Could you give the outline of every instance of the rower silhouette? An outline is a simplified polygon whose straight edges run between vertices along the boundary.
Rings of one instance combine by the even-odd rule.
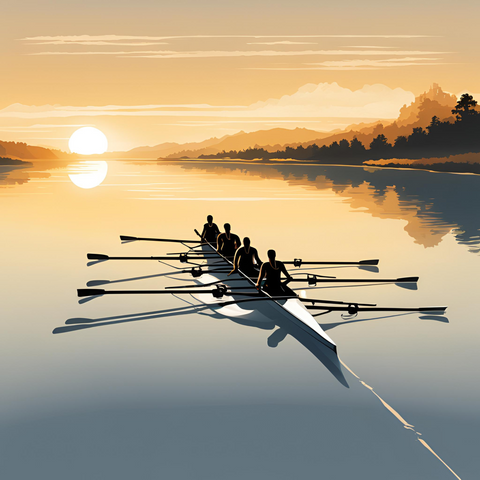
[[[276,254],[275,250],[268,250],[267,254],[269,261],[262,264],[256,286],[259,291],[261,288],[261,283],[264,277],[267,277],[263,289],[264,291],[273,296],[282,296],[289,295],[296,296],[292,290],[286,286],[292,279],[283,262],[276,260]],[[282,282],[281,276],[282,272],[285,276],[287,281]]]
[[[222,255],[231,261],[233,259],[236,251],[241,245],[240,238],[235,234],[231,233],[231,227],[229,223],[225,223],[224,226],[225,232],[218,235],[217,240],[217,251]]]
[[[249,277],[257,277],[259,272],[258,268],[263,264],[259,257],[257,249],[251,246],[251,241],[247,236],[243,240],[243,246],[236,250],[233,262],[234,267],[230,273],[226,276],[229,276],[233,273],[239,270]]]
[[[203,230],[201,235],[202,241],[210,243],[215,244],[217,240],[217,237],[220,233],[218,226],[213,222],[213,216],[208,214],[207,219],[207,223],[204,224]]]

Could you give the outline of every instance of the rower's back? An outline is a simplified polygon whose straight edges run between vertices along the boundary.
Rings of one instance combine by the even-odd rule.
[[[234,268],[240,270],[246,275],[250,277],[258,277],[259,269],[262,263],[258,255],[257,249],[251,246],[250,238],[246,236],[243,240],[243,246],[237,249],[235,255],[233,263],[234,263]]]
[[[217,251],[225,257],[231,260],[233,259],[236,251],[241,245],[241,241],[239,237],[231,232],[231,226],[227,222],[224,226],[225,232],[221,233],[217,238]]]
[[[283,263],[276,259],[276,252],[273,250],[269,250],[267,254],[269,261],[262,264],[258,279],[257,286],[260,286],[262,280],[265,276],[265,283],[263,287],[264,291],[273,296],[279,296],[290,295],[295,296],[295,293],[285,285],[290,281],[291,277]],[[283,284],[281,276],[283,272],[287,280]]]
[[[218,226],[213,222],[213,216],[208,214],[207,219],[207,223],[204,224],[203,230],[201,235],[202,239],[211,244],[216,244],[217,238],[220,233]]]

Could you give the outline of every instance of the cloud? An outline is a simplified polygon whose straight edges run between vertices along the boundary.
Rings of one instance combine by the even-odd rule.
[[[336,83],[322,83],[318,84],[308,84],[301,87],[293,95],[286,95],[278,99],[270,99],[264,102],[258,102],[250,106],[249,110],[269,117],[296,117],[359,118],[396,118],[401,107],[414,101],[414,93],[398,88],[393,89],[381,84],[367,85],[357,90],[351,90],[340,86]]]
[[[131,58],[169,59],[186,58],[214,58],[237,57],[281,57],[312,56],[377,56],[388,55],[392,56],[433,55],[445,54],[450,52],[427,51],[379,50],[312,50],[290,51],[264,50],[254,51],[214,51],[132,51],[82,52],[42,52],[32,53],[28,55],[115,55],[120,57]]]
[[[367,85],[357,90],[351,90],[340,86],[336,83],[306,84],[290,95],[286,95],[278,99],[271,99],[244,106],[180,105],[157,105],[123,106],[117,105],[80,107],[55,105],[33,106],[14,104],[0,111],[0,118],[18,118],[29,119],[108,116],[119,117],[176,117],[238,119],[271,119],[355,118],[375,119],[384,118],[396,118],[402,105],[411,103],[414,99],[414,93],[398,88],[393,89],[381,84]]]
[[[256,42],[246,43],[249,45],[314,45],[317,43],[311,42],[305,42],[285,41],[276,41],[274,42]]]
[[[370,59],[356,60],[327,61],[319,63],[307,63],[306,66],[284,67],[252,67],[247,69],[256,70],[276,70],[280,71],[299,70],[375,70],[395,67],[418,66],[424,66],[445,65],[445,62],[435,62],[438,58],[405,57],[403,58],[379,59],[371,60]]]
[[[356,35],[352,34],[344,35],[310,35],[305,35],[187,35],[165,36],[100,35],[68,35],[27,37],[20,39],[31,44],[41,44],[41,42],[60,42],[64,44],[81,44],[85,42],[98,41],[106,42],[110,43],[128,40],[137,42],[142,41],[157,41],[183,39],[222,39],[226,38],[249,39],[273,39],[278,38],[293,39],[316,38],[374,38],[393,39],[430,38],[435,37],[430,35],[404,35],[400,34],[384,35]]]
[[[354,46],[356,45],[351,45],[349,46],[344,47],[347,48],[359,48],[376,49],[380,49],[384,48],[385,49],[390,49],[395,47],[389,46],[374,46],[364,45],[360,45]]]
[[[168,45],[168,42],[119,42],[97,41],[87,41],[67,42],[60,40],[54,41],[35,42],[35,45],[74,45],[97,46],[140,46],[163,45]]]

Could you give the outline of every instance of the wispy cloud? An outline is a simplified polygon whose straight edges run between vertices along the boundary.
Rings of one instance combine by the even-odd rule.
[[[19,40],[28,42],[32,44],[41,44],[41,42],[50,42],[54,41],[66,44],[80,44],[90,41],[99,41],[111,43],[127,40],[136,42],[143,41],[158,41],[182,39],[223,39],[227,38],[238,39],[273,39],[277,38],[292,39],[319,38],[373,38],[392,39],[431,38],[434,36],[428,35],[417,35],[403,34],[381,35],[369,34],[365,35],[345,34],[321,35],[284,35],[279,35],[185,35],[163,36],[100,35],[72,35],[42,36],[26,37]]]
[[[329,61],[318,63],[308,63],[304,66],[284,67],[252,67],[248,69],[263,70],[277,70],[281,71],[296,70],[375,70],[387,68],[394,68],[410,66],[426,66],[445,65],[445,62],[437,62],[438,58],[405,57],[403,58],[377,59],[351,60]]]
[[[98,41],[86,41],[66,42],[62,40],[56,40],[52,41],[35,42],[35,45],[74,45],[97,46],[141,46],[164,45],[168,45],[168,42],[120,42]]]
[[[14,104],[0,111],[0,118],[19,118],[28,119],[108,116],[121,117],[133,116],[140,117],[168,117],[215,118],[243,120],[265,119],[274,120],[288,119],[337,118],[395,118],[403,105],[412,102],[415,97],[412,93],[399,88],[393,89],[381,84],[367,85],[357,90],[351,90],[340,86],[336,83],[306,84],[291,95],[285,95],[278,99],[271,99],[246,106],[174,105],[121,106],[117,105],[80,107],[55,105],[33,106]]]
[[[345,47],[346,48],[358,48],[375,49],[391,49],[395,47],[391,46],[383,46],[361,45],[350,45]]]
[[[36,131],[36,129],[42,128],[74,128],[74,127],[78,128],[92,125],[90,124],[33,124],[35,125],[21,126],[1,126],[0,129],[2,131],[17,131],[21,130],[30,131]]]
[[[314,45],[318,43],[313,42],[306,42],[286,41],[276,41],[274,42],[251,42],[246,44],[251,45]]]
[[[411,51],[397,50],[393,51],[377,50],[312,50],[290,51],[264,50],[240,51],[232,51],[129,51],[108,51],[102,52],[98,51],[82,52],[42,52],[32,53],[28,55],[115,55],[121,57],[140,58],[163,59],[194,58],[214,58],[237,57],[286,57],[309,56],[376,56],[389,55],[393,56],[432,55],[439,55],[448,53],[450,52],[428,51]]]
[[[98,56],[110,56],[120,58],[140,58],[157,60],[184,59],[212,59],[235,58],[241,59],[256,58],[288,58],[291,64],[282,64],[267,63],[261,66],[251,65],[250,69],[283,71],[296,70],[374,70],[398,67],[411,67],[427,65],[445,65],[441,56],[451,52],[416,49],[408,50],[393,46],[355,45],[325,49],[316,49],[312,48],[294,49],[298,46],[313,45],[319,44],[311,40],[327,39],[337,39],[363,40],[394,39],[400,41],[404,39],[426,38],[432,36],[426,35],[309,35],[185,35],[163,36],[101,35],[44,36],[28,37],[20,39],[31,47],[36,46],[34,51],[30,51],[25,55],[38,56],[75,56],[79,57]],[[209,48],[200,49],[202,39],[209,40],[235,39],[246,40],[251,49],[239,47],[238,42],[230,48],[225,48],[226,42],[219,42],[222,47],[218,49],[212,48],[212,42],[207,43]],[[311,64],[291,63],[296,58],[337,56],[338,60]],[[163,49],[141,48],[147,46],[172,44],[179,40],[194,40],[195,49],[185,49],[185,43],[180,43],[178,48]],[[60,48],[52,50],[37,49],[55,44]],[[269,46],[273,48],[259,49],[252,46]],[[383,56],[388,57],[384,60],[372,60]],[[401,61],[391,57],[402,57]],[[248,65],[242,64],[242,68],[248,68]],[[99,47],[85,49],[80,47]]]

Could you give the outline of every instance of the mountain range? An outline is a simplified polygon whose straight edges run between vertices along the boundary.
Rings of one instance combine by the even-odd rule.
[[[368,124],[357,124],[351,125],[345,129],[332,132],[324,133],[298,128],[294,130],[278,129],[255,132],[251,134],[237,134],[237,138],[225,137],[221,141],[206,148],[191,150],[184,149],[170,154],[166,158],[197,158],[201,155],[208,155],[233,150],[238,151],[256,147],[272,152],[289,147],[307,146],[315,144],[321,147],[344,139],[350,141],[355,137],[367,147],[376,136],[383,134],[392,144],[399,135],[409,136],[416,127],[426,128],[434,115],[441,120],[453,122],[456,118],[451,112],[457,102],[457,97],[443,91],[435,82],[429,90],[416,97],[410,105],[404,105],[400,110],[399,117],[395,120],[381,120]],[[276,143],[272,146],[272,138],[276,138]],[[303,139],[298,133],[303,133]],[[312,138],[308,138],[310,134]]]
[[[429,125],[433,116],[437,116],[441,120],[455,121],[451,111],[457,103],[456,96],[444,92],[436,83],[429,90],[420,95],[409,105],[403,105],[396,120],[380,120],[367,124],[363,123],[351,125],[345,129],[323,132],[302,128],[291,129],[277,128],[247,133],[242,131],[232,135],[228,135],[218,138],[214,137],[203,141],[180,144],[171,142],[150,146],[141,146],[125,152],[110,152],[100,155],[89,156],[89,158],[147,159],[168,158],[197,158],[201,155],[210,155],[233,150],[238,151],[257,147],[272,152],[289,147],[308,146],[316,143],[319,147],[344,139],[351,141],[355,137],[366,146],[381,133],[392,143],[398,135],[410,135],[414,128],[420,127],[424,128]],[[21,159],[52,159],[71,158],[73,155],[61,151],[14,142],[0,142],[0,156]]]

